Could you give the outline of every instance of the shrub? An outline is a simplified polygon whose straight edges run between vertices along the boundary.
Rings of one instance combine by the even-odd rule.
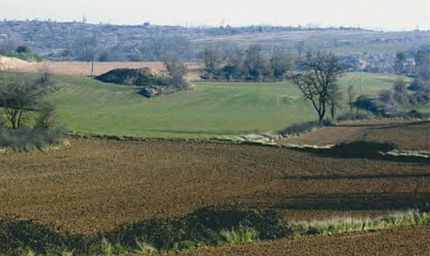
[[[176,243],[174,244],[173,249],[177,250],[194,249],[196,247],[196,243],[192,241],[188,240],[184,240],[186,241],[182,241],[178,243]]]
[[[346,112],[348,113],[343,113],[343,114],[337,117],[337,121],[342,121],[359,120],[369,119],[373,116],[367,113],[358,113]]]
[[[149,244],[143,241],[136,240],[137,249],[134,251],[137,253],[144,253],[142,254],[155,253],[159,251],[156,248]]]
[[[392,228],[394,227],[403,226],[426,225],[430,223],[430,214],[425,212],[420,212],[417,210],[408,210],[406,211],[400,211],[391,213],[385,216],[360,218],[334,218],[325,220],[306,222],[296,222],[291,225],[294,234],[299,235],[330,235],[354,232]]]
[[[65,135],[65,130],[61,128],[51,128],[53,129],[39,128],[40,127],[34,128],[22,127],[18,129],[11,129],[2,127],[4,128],[0,128],[0,148],[10,148],[17,151],[27,151],[35,148],[38,149],[43,149],[47,145],[57,145],[61,143]]]
[[[280,131],[280,134],[285,135],[283,136],[290,135],[294,135],[298,134],[312,131],[313,129],[321,127],[321,125],[316,121],[310,121],[308,122],[300,123],[289,126]]]
[[[383,143],[368,141],[354,141],[350,142],[338,144],[331,148],[330,152],[338,156],[347,157],[373,157],[377,156],[381,152],[385,153],[393,150],[396,148],[395,144],[389,143]]]
[[[251,242],[257,240],[259,240],[259,233],[253,228],[247,228],[241,227],[237,230],[229,230],[231,231],[225,230],[221,230],[220,235],[223,239],[226,242],[230,244],[238,243],[243,242]]]
[[[331,126],[336,124],[335,120],[328,119],[324,119],[321,124],[317,121],[310,121],[291,125],[279,131],[280,134],[284,136],[293,135],[297,135],[303,133],[309,132],[317,128],[319,128],[325,126]]]

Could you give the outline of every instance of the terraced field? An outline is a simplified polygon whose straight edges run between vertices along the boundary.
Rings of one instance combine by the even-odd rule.
[[[403,162],[390,160],[348,159],[331,156],[322,156],[287,149],[257,146],[198,143],[179,141],[154,141],[132,142],[83,139],[71,139],[72,148],[50,152],[11,153],[0,155],[0,217],[17,216],[26,219],[33,219],[44,225],[51,224],[63,231],[90,233],[111,229],[119,225],[158,217],[181,216],[201,207],[235,204],[260,208],[272,208],[280,210],[287,219],[307,220],[338,216],[374,216],[396,210],[413,208],[427,209],[430,196],[430,178],[428,170],[428,161]]]

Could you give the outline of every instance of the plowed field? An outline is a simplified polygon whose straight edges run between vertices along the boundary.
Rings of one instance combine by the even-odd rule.
[[[248,255],[271,256],[280,256],[287,255],[291,256],[314,255],[325,255],[329,256],[334,255],[384,255],[388,256],[397,255],[430,255],[430,227],[426,226],[421,227],[408,227],[398,228],[391,230],[384,230],[373,232],[348,234],[346,235],[321,237],[307,237],[290,240],[285,240],[261,242],[220,247],[202,248],[192,251],[186,251],[179,255],[216,255],[222,256],[227,255]],[[171,255],[177,255],[172,253]]]
[[[369,121],[351,122],[345,122],[335,126],[321,128],[313,132],[290,138],[283,141],[283,143],[289,143],[303,145],[303,144],[325,146],[323,145],[335,144],[359,140],[360,141],[374,141],[384,143],[386,142],[395,144],[399,149],[408,150],[430,150],[430,121],[418,121],[396,120],[367,120]]]
[[[392,210],[427,207],[430,196],[430,178],[428,162],[406,162],[398,161],[338,158],[334,156],[318,156],[310,153],[293,151],[289,149],[246,145],[235,145],[156,140],[139,142],[132,142],[86,139],[71,139],[72,148],[50,152],[9,153],[0,155],[0,217],[17,216],[34,219],[41,224],[51,224],[64,231],[87,233],[111,229],[119,225],[152,218],[183,215],[201,207],[212,205],[239,204],[254,207],[270,207],[282,210],[287,218],[304,220],[335,216],[377,215]]]

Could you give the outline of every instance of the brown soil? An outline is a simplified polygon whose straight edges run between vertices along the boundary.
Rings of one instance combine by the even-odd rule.
[[[396,120],[367,120],[369,121],[351,122],[345,122],[336,126],[320,128],[312,132],[289,138],[282,141],[282,143],[288,143],[302,145],[315,145],[322,146],[360,140],[361,141],[370,141],[394,143],[399,149],[408,150],[430,150],[430,121],[418,121]]]
[[[430,194],[430,179],[427,163],[357,159],[347,159],[319,156],[308,153],[279,148],[257,146],[198,143],[179,141],[155,141],[129,142],[83,139],[71,139],[72,148],[50,152],[35,151],[24,153],[10,153],[0,155],[0,217],[17,216],[34,219],[43,224],[52,224],[63,230],[87,233],[110,229],[122,224],[160,217],[184,215],[196,209],[211,205],[238,204],[254,207],[270,207],[282,210],[287,218],[305,220],[336,216],[376,215],[392,210],[426,207]]]
[[[5,60],[4,69],[30,73],[40,72],[39,70],[45,69],[54,74],[74,75],[83,76],[89,76],[91,72],[91,62],[69,61],[45,61],[38,63],[32,63],[21,61],[14,61],[18,59],[10,58]],[[122,68],[148,68],[155,73],[161,73],[166,71],[162,62],[95,62],[94,67],[94,75],[100,75],[113,69]],[[194,81],[199,79],[199,65],[194,63],[188,63],[187,65],[190,72],[188,73],[187,78]]]
[[[171,253],[165,255],[217,255],[221,256],[228,255],[259,255],[276,256],[287,255],[291,256],[295,255],[299,256],[306,255],[371,255],[385,255],[389,256],[398,255],[430,255],[430,226],[421,226],[419,227],[405,227],[388,230],[382,230],[373,232],[359,233],[355,233],[343,235],[320,237],[322,236],[310,237],[304,237],[288,240],[257,242],[229,246],[213,247],[206,247],[180,253]]]

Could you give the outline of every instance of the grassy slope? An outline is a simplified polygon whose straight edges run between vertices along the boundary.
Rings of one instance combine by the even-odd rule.
[[[217,83],[199,82],[194,84],[194,90],[148,99],[137,94],[136,88],[102,83],[84,77],[58,76],[57,79],[62,88],[53,95],[53,101],[57,105],[60,118],[70,130],[95,133],[129,135],[149,137],[208,137],[239,134],[258,131],[276,130],[291,124],[314,119],[315,115],[309,103],[304,101],[300,96],[300,92],[289,82],[275,83]],[[381,89],[390,87],[397,76],[385,74],[364,74],[365,88],[365,93],[373,94]],[[356,86],[358,93],[361,82],[361,74],[349,73],[342,78],[342,84],[345,88],[350,85]]]

